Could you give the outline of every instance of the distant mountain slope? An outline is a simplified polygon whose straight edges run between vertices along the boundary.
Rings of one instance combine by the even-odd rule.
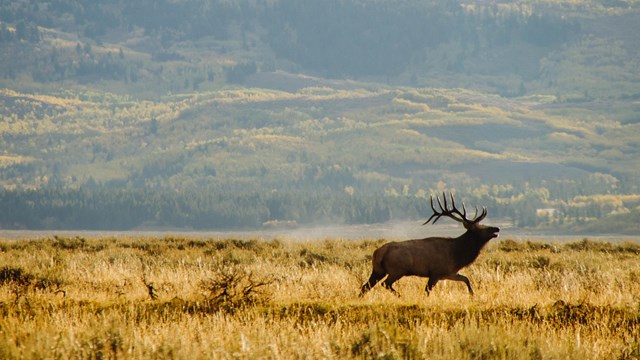
[[[6,90],[2,92],[2,114],[6,120],[0,126],[4,147],[0,163],[3,169],[0,180],[7,188],[88,187],[171,190],[209,188],[241,193],[251,189],[258,192],[322,189],[335,193],[347,191],[368,192],[382,196],[409,195],[420,196],[443,187],[479,195],[484,193],[507,203],[534,201],[530,211],[547,206],[569,207],[574,196],[618,193],[622,195],[637,192],[640,156],[637,141],[639,123],[620,123],[606,116],[607,108],[558,108],[532,98],[507,99],[466,90],[390,88],[359,89],[304,88],[294,93],[260,89],[230,90],[167,97],[157,101],[135,101],[130,98],[106,93],[77,93],[66,91],[50,95],[34,95]],[[617,211],[629,205],[622,201],[604,211]]]
[[[21,208],[0,217],[0,226],[18,227],[93,226],[102,228],[147,225],[207,227],[259,226],[264,222],[308,223],[314,221],[372,222],[420,216],[429,211],[428,194],[449,190],[496,209],[491,213],[520,226],[578,227],[615,216],[617,220],[636,216],[640,189],[640,58],[639,53],[640,3],[633,1],[582,2],[566,1],[527,1],[514,3],[487,1],[428,2],[417,0],[370,1],[326,0],[223,1],[183,0],[38,1],[18,0],[0,5],[0,209]]]
[[[568,108],[545,107],[530,99],[506,100],[469,91],[433,89],[370,89],[338,90],[325,87],[303,89],[297,92],[282,92],[267,90],[231,90],[165,98],[159,101],[137,101],[111,94],[62,92],[54,95],[34,95],[6,90],[2,93],[0,112],[6,120],[0,127],[6,143],[5,156],[19,156],[40,164],[31,170],[38,173],[38,166],[54,167],[59,177],[75,176],[81,184],[92,172],[83,170],[98,167],[114,171],[101,171],[93,180],[124,179],[151,172],[151,166],[144,171],[145,164],[155,158],[164,163],[180,162],[182,169],[202,163],[217,163],[216,167],[231,177],[258,171],[268,163],[277,164],[283,173],[290,173],[289,167],[319,164],[339,164],[364,173],[378,167],[425,166],[444,170],[488,161],[546,163],[556,166],[631,176],[638,172],[637,123],[622,123],[606,116],[607,108],[584,109],[578,103],[575,116]],[[4,175],[5,181],[11,182],[12,176]]]
[[[159,0],[63,1],[39,1],[17,0],[0,5],[0,85],[26,90],[78,86],[151,97],[168,93],[214,90],[225,84],[242,84],[256,74],[280,71],[313,75],[317,79],[348,79],[417,87],[461,87],[508,96],[545,93],[564,101],[638,96],[638,40],[633,34],[640,32],[640,5],[636,2],[592,2],[587,5],[570,1],[528,1],[515,3],[476,1],[427,2],[416,0],[407,1],[279,0],[266,2],[246,1]],[[295,78],[261,76],[255,83],[267,88],[299,89]]]

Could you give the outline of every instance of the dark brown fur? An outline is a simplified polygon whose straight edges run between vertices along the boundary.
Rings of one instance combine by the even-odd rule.
[[[367,283],[362,286],[361,293],[362,296],[386,276],[383,283],[385,287],[395,293],[392,287],[393,283],[404,276],[416,276],[429,278],[426,288],[427,294],[439,280],[452,280],[461,281],[466,284],[471,295],[473,290],[467,277],[458,273],[459,270],[475,261],[481,250],[489,240],[498,236],[499,228],[481,225],[479,223],[487,213],[485,208],[483,214],[475,220],[467,220],[465,216],[455,210],[449,210],[445,200],[445,205],[440,214],[434,210],[434,214],[439,216],[445,215],[463,223],[467,231],[462,235],[456,238],[435,237],[397,242],[388,243],[375,250],[373,254],[373,270]],[[453,218],[453,214],[460,214],[462,219]],[[453,204],[453,196],[450,200]]]

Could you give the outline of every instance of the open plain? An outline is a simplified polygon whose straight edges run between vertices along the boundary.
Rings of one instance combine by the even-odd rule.
[[[357,295],[369,272],[372,251],[388,239],[352,240],[334,238],[321,240],[189,238],[185,237],[136,237],[92,238],[54,236],[45,239],[0,240],[0,358],[78,358],[97,359],[312,358],[431,358],[484,359],[507,358],[546,359],[631,359],[640,357],[640,245],[638,241],[606,242],[586,239],[564,242],[497,240],[489,243],[475,263],[459,272],[470,278],[477,295],[471,297],[462,283],[443,281],[427,296],[424,291],[426,279],[404,278],[395,285],[399,298],[378,285],[362,298]]]

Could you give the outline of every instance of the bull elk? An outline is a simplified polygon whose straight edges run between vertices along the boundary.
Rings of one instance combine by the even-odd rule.
[[[474,262],[482,249],[489,240],[498,236],[499,228],[479,224],[487,216],[487,210],[484,206],[479,217],[477,207],[473,219],[467,219],[467,213],[463,202],[461,213],[457,208],[452,194],[450,194],[451,209],[443,192],[443,201],[436,197],[440,210],[436,210],[432,196],[431,201],[432,215],[423,225],[427,224],[433,220],[434,225],[443,215],[463,224],[466,232],[457,238],[435,237],[387,243],[374,251],[372,260],[373,268],[370,278],[361,288],[361,297],[386,276],[383,284],[386,288],[397,294],[392,286],[396,281],[405,276],[412,276],[427,277],[428,281],[425,290],[428,295],[439,280],[452,280],[464,282],[467,286],[469,293],[473,296],[473,290],[467,277],[458,273],[458,271]]]

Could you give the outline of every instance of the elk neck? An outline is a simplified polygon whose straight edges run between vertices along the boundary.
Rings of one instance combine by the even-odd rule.
[[[491,238],[484,238],[472,230],[467,230],[464,234],[454,239],[456,244],[454,252],[456,261],[461,268],[475,261],[483,247],[484,247]]]

